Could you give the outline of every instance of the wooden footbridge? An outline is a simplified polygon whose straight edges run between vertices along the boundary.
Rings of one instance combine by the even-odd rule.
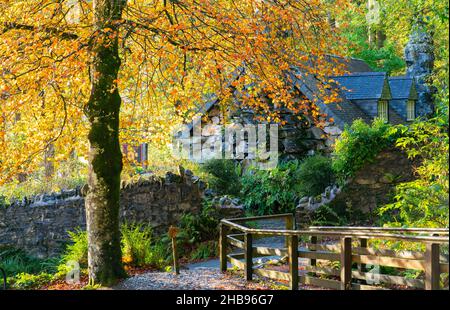
[[[449,262],[448,258],[449,230],[445,228],[393,228],[371,227],[311,227],[301,230],[296,230],[295,220],[292,214],[227,219],[222,219],[220,227],[220,263],[222,272],[227,271],[227,262],[244,271],[246,279],[250,281],[254,274],[276,280],[288,281],[291,289],[298,290],[299,283],[337,290],[366,290],[400,288],[433,290],[448,289]],[[289,272],[265,268],[255,268],[253,258],[262,256],[272,256],[287,257]],[[277,248],[254,245],[254,239],[281,236],[285,238],[285,246]],[[259,222],[276,219],[283,221],[286,229],[262,229],[254,228]],[[307,258],[308,264],[299,272],[299,258]],[[396,251],[399,243],[411,250]],[[441,274],[447,274],[447,283],[442,284]],[[407,276],[406,269],[411,274],[419,274],[418,278]]]

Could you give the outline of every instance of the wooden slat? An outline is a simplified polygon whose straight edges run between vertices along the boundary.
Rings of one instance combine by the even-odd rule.
[[[370,255],[366,255],[352,254],[352,261],[356,263],[361,263],[365,264],[378,265],[394,267],[408,269],[425,270],[425,264],[423,260],[417,260],[397,258],[378,256]]]
[[[299,250],[299,257],[304,258],[314,259],[318,259],[334,261],[339,261],[340,257],[340,254],[331,252],[317,251]]]
[[[321,274],[323,274],[335,276],[340,276],[340,269],[334,268],[321,267],[311,266],[305,266],[305,270],[316,273]]]
[[[314,277],[307,276],[301,275],[303,276],[299,276],[299,279],[300,283],[308,285],[312,285],[327,288],[338,290],[340,289],[340,281],[327,279],[322,279]]]
[[[288,254],[288,253],[287,249],[283,248],[275,248],[256,246],[253,250],[255,254],[259,254],[265,256],[284,256]]]
[[[424,281],[419,279],[409,279],[404,277],[398,276],[379,274],[370,273],[357,271],[352,271],[352,277],[356,279],[371,281],[378,281],[389,284],[404,285],[419,288],[424,288]]]
[[[243,256],[243,254],[238,255],[234,254],[229,254],[231,255],[227,255],[227,258],[230,263],[234,266],[238,267],[240,269],[245,269],[245,263],[238,259],[237,257],[241,256],[242,258]]]
[[[290,276],[288,273],[272,270],[262,269],[256,268],[258,269],[253,269],[253,272],[258,275],[269,278],[275,280],[281,280],[290,281]]]
[[[355,247],[352,249],[353,253],[363,255],[371,255],[384,256],[397,258],[410,259],[416,259],[423,260],[424,258],[424,252],[414,251],[397,251],[386,249],[362,248],[364,247]]]
[[[355,290],[388,290],[390,289],[386,288],[374,286],[362,284],[352,283],[352,289]]]
[[[334,251],[339,252],[340,250],[340,248],[339,244],[320,244],[306,243],[306,248],[312,251],[316,250],[319,251]]]
[[[229,243],[230,244],[238,248],[243,249],[245,248],[245,244],[244,242],[233,237],[230,237],[228,234],[227,238]]]
[[[447,263],[440,263],[440,273],[449,273],[449,264]]]

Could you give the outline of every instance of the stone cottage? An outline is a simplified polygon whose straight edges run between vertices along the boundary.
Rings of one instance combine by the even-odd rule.
[[[385,72],[374,72],[363,60],[351,58],[341,58],[334,56],[328,56],[334,61],[344,64],[346,74],[330,77],[332,85],[339,94],[339,102],[329,103],[324,103],[319,96],[319,80],[309,74],[303,74],[300,69],[292,68],[290,75],[296,96],[300,99],[306,98],[315,104],[326,117],[321,128],[316,127],[308,116],[293,115],[289,110],[282,110],[281,115],[286,124],[279,127],[278,138],[279,152],[283,159],[290,159],[297,158],[319,151],[327,153],[331,151],[335,140],[342,132],[345,126],[350,124],[358,118],[370,124],[375,118],[380,118],[390,124],[407,124],[418,117],[425,117],[433,111],[431,96],[432,90],[427,83],[433,66],[432,41],[426,33],[413,33],[405,49],[405,56],[407,67],[407,74],[403,76],[390,76]],[[219,106],[219,99],[213,98],[205,102],[201,111],[207,124],[219,124],[224,118]],[[230,117],[233,123],[246,124],[254,123],[252,110],[242,108],[233,113]],[[203,136],[201,143],[215,144],[211,139],[221,139],[214,136],[214,132],[202,132]]]

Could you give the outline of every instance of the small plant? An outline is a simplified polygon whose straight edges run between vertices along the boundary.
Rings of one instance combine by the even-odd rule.
[[[64,264],[70,261],[74,261],[78,262],[81,268],[87,268],[88,264],[88,241],[87,232],[78,228],[72,232],[68,232],[71,242],[67,247],[62,257],[62,260]]]
[[[151,227],[146,225],[141,224],[137,224],[131,225],[126,223],[121,226],[121,235],[122,251],[123,261],[127,264],[135,266],[140,265],[144,265],[149,262],[153,261],[153,256],[151,243],[152,241],[152,232]]]
[[[298,196],[299,190],[299,181],[296,177],[296,171],[299,165],[299,161],[291,161],[279,165],[277,168],[270,170],[260,170],[254,167],[249,168],[242,178],[242,199],[246,208],[258,215],[271,214],[285,212],[292,212],[295,208],[295,201]]]
[[[370,126],[363,121],[358,119],[354,121],[351,126],[347,126],[337,141],[335,145],[333,168],[340,181],[342,182],[349,178],[367,162],[371,162],[379,152],[389,146],[393,145],[397,136],[397,131],[391,130],[391,126],[376,118]]]
[[[316,155],[309,157],[305,158],[300,164],[296,173],[295,179],[299,181],[299,194],[302,196],[314,196],[319,195],[324,192],[325,188],[333,184],[335,179],[332,167],[331,159],[320,155]]]
[[[192,243],[198,243],[203,241],[212,240],[216,240],[218,237],[218,230],[220,218],[218,212],[212,205],[210,201],[204,201],[202,209],[200,213],[196,215],[192,214],[184,214],[180,221],[180,226],[181,230],[179,234],[178,239],[185,239]]]
[[[32,274],[26,273],[25,272],[17,275],[12,279],[11,284],[12,288],[17,289],[33,289],[41,286],[51,281],[52,281],[53,277],[51,274],[47,273]]]
[[[202,170],[207,174],[207,180],[209,187],[215,191],[220,194],[226,194],[236,196],[240,195],[240,177],[242,173],[242,170],[240,165],[231,160],[214,159],[208,161],[202,166]]]
[[[56,258],[44,259],[40,259],[32,256],[26,253],[22,250],[10,247],[4,247],[0,249],[0,263],[1,267],[5,270],[7,275],[12,276],[21,273],[28,273],[33,274],[43,272],[48,272],[50,273],[55,271],[60,260]]]
[[[218,245],[216,241],[208,241],[206,242],[200,243],[196,249],[191,253],[191,259],[194,260],[201,260],[206,259],[212,257],[216,257],[218,254]]]

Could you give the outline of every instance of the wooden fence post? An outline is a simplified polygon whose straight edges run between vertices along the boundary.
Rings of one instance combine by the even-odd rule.
[[[311,236],[310,239],[310,243],[313,244],[317,245],[317,236]],[[310,265],[312,266],[316,266],[316,259],[310,259]],[[312,250],[310,251],[316,251],[316,249]]]
[[[226,272],[227,270],[227,238],[228,228],[225,224],[221,223],[220,226],[219,246],[220,264],[220,268],[221,272]]]
[[[352,241],[351,237],[345,237],[341,239],[341,251],[340,255],[341,271],[340,275],[341,279],[341,289],[344,290],[350,290],[352,285],[351,281],[352,269],[351,271],[352,264],[352,260],[351,241]]]
[[[290,289],[293,290],[298,290],[299,277],[298,272],[298,236],[294,235],[296,236],[290,236],[289,239],[288,253],[289,257],[289,262],[290,282]]]
[[[245,249],[245,270],[246,278],[247,282],[252,280],[253,268],[253,254],[252,239],[252,235],[248,233],[245,233],[244,239]]]
[[[286,220],[285,227],[286,230],[294,230],[294,218],[291,214],[291,216],[286,216]],[[286,236],[285,239],[285,246],[288,250],[290,243],[290,241],[289,236]],[[289,262],[290,257],[288,255],[288,264]]]
[[[360,245],[360,247],[363,248],[367,248],[368,243],[368,239],[366,238],[361,238],[359,239]],[[365,272],[367,271],[366,264],[358,264],[358,268],[360,272]]]
[[[363,248],[367,248],[368,243],[368,239],[366,238],[361,238],[359,239],[360,247]],[[359,265],[358,263],[358,268],[359,272],[364,273],[368,272],[367,271],[366,264],[364,264],[360,263]],[[365,280],[361,280],[362,285],[363,284],[365,284],[368,282]]]
[[[440,248],[439,244],[433,243],[426,243],[425,262],[425,290],[440,290]]]

